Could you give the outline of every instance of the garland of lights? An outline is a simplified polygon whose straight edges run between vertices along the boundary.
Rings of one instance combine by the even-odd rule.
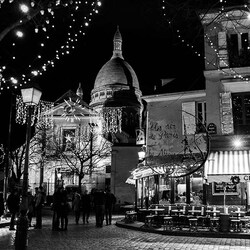
[[[187,42],[181,35],[180,30],[177,29],[176,32],[177,32],[177,36],[180,40],[181,42],[186,44],[187,47],[191,48],[195,55],[196,54],[199,58],[201,55],[201,53],[194,49],[194,46]],[[244,77],[231,68],[227,65],[231,73],[232,75],[233,73],[233,78],[238,78],[244,81],[248,82],[249,80],[249,79]],[[230,75],[228,72],[222,69],[218,69],[215,63],[213,63],[207,60],[206,56],[204,56],[204,59],[207,64],[212,65],[219,71],[223,73],[224,74]],[[226,2],[225,0],[221,0],[219,1],[221,4],[221,8],[220,12],[222,15],[224,10],[225,12],[225,8],[224,5]],[[163,16],[166,17],[166,12],[165,14],[166,9],[165,4],[166,0],[162,0],[162,4]],[[205,34],[205,38],[209,40],[209,44],[213,49],[213,44],[207,34]],[[226,64],[224,65],[228,64],[223,60],[222,60],[216,48],[214,49],[218,58]],[[247,5],[244,5],[244,9],[245,7],[249,12],[249,9]],[[172,22],[168,20],[168,24],[171,25]],[[226,12],[225,16],[228,17]],[[232,22],[236,20],[234,20],[228,19],[231,20]],[[236,29],[235,26],[234,29]],[[216,28],[215,26],[214,28]]]
[[[114,133],[121,132],[122,130],[122,108],[120,107],[105,107],[104,109],[103,107],[102,114],[103,120],[104,120],[102,125],[103,127],[103,132],[106,133]]]
[[[0,163],[1,165],[4,161],[5,154],[3,144],[1,144],[0,147]]]
[[[65,104],[66,104],[63,108],[63,112],[61,116],[65,118],[67,122],[68,121],[71,120],[73,123],[74,119],[80,120],[81,119],[77,116],[79,113],[80,112],[76,112],[80,109],[84,109],[81,104],[80,102],[80,98],[76,98],[78,99],[74,102],[70,97],[69,100],[64,100]]]
[[[78,37],[81,35],[85,36],[84,28],[88,27],[92,19],[92,14],[98,14],[98,10],[97,8],[101,6],[101,0],[93,1],[90,4],[92,7],[92,9],[88,15],[84,17],[84,21],[76,32],[73,32],[73,27],[71,24],[69,27],[71,31],[67,33],[67,37],[66,41],[60,48],[56,50],[54,58],[46,62],[41,66],[35,69],[32,69],[32,62],[28,67],[29,74],[22,74],[21,79],[21,84],[17,77],[12,76],[8,78],[4,77],[4,71],[6,70],[6,66],[0,66],[0,91],[4,89],[1,83],[5,83],[7,90],[11,87],[16,88],[17,90],[18,86],[22,87],[22,83],[26,84],[26,83],[30,82],[32,78],[43,75],[42,74],[46,71],[49,66],[54,67],[56,60],[60,60],[62,56],[70,54],[71,51],[75,49],[74,44],[78,41]],[[77,11],[79,9],[79,5],[83,3],[82,1],[73,1],[69,3],[75,5],[73,10]],[[49,19],[46,19],[45,24],[41,30],[41,31],[47,32],[45,25],[49,25]],[[54,11],[49,9],[45,12],[51,15],[54,19]],[[39,53],[34,60],[41,60],[42,56]],[[73,25],[76,20],[73,13],[71,14],[72,20]],[[39,47],[44,49],[45,45],[45,42],[42,42]],[[56,5],[62,4],[63,5],[68,5],[63,4],[60,0],[56,1]],[[35,7],[35,3],[33,0],[31,3],[31,7]],[[40,31],[36,26],[35,33],[37,33]],[[40,14],[45,15],[44,10],[41,10]],[[88,1],[84,1],[84,4],[89,5]],[[47,41],[49,38],[49,36],[46,36]],[[16,58],[14,57],[11,59],[16,60]],[[15,46],[15,43],[12,44]],[[10,83],[9,85],[6,83]],[[51,27],[54,28],[54,26]],[[3,0],[2,1],[3,4]]]
[[[35,121],[37,121],[37,126],[43,124],[47,126],[53,126],[53,118],[51,110],[54,106],[54,103],[50,102],[42,101],[40,101],[38,105],[35,105],[32,113],[31,120],[31,126],[35,125]],[[21,96],[16,96],[16,123],[23,125],[26,124],[27,120],[28,107],[23,101]]]

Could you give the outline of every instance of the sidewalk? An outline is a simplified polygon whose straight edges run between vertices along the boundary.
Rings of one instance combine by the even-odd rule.
[[[200,237],[215,238],[230,238],[245,239],[249,239],[250,237],[250,230],[248,233],[240,232],[214,232],[202,230],[199,230],[195,232],[190,232],[188,228],[183,228],[183,230],[176,229],[171,231],[167,230],[163,230],[163,228],[151,228],[145,227],[143,222],[140,222],[136,221],[133,223],[126,223],[122,220],[116,222],[116,226],[129,229],[134,230],[159,234],[165,235],[178,236]]]
[[[240,232],[212,232],[208,231],[200,230],[196,232],[190,232],[188,228],[184,228],[183,230],[173,230],[171,231],[167,230],[163,230],[163,228],[151,228],[145,227],[143,222],[136,221],[133,223],[125,223],[123,219],[116,221],[115,225],[122,228],[125,228],[137,231],[152,233],[164,235],[179,236],[199,237],[216,238],[228,238],[245,239],[249,239],[250,237],[250,230],[248,233]],[[10,217],[5,218],[1,218],[0,224],[0,228],[4,227],[9,226],[10,221]],[[118,215],[114,215],[115,218]]]

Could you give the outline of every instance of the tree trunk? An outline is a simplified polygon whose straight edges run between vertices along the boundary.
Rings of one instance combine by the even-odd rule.
[[[81,195],[81,182],[83,178],[83,176],[81,173],[79,176],[79,181],[78,186],[79,192]]]

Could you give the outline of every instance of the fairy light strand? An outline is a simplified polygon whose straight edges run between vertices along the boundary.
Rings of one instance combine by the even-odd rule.
[[[75,12],[80,8],[80,4],[90,5],[91,9],[89,13],[83,18],[84,24],[81,24],[77,31],[75,33],[74,31],[76,20],[74,13],[71,13],[71,18],[72,18],[66,40],[55,52],[53,58],[46,61],[42,63],[42,50],[45,50],[45,46],[49,39],[49,35],[46,35],[46,41],[42,41],[40,44],[40,49],[39,53],[35,57],[32,63],[30,63],[28,67],[24,72],[26,71],[29,73],[21,74],[19,77],[15,76],[10,76],[9,78],[5,77],[5,70],[7,69],[6,65],[0,67],[0,91],[4,89],[5,85],[6,89],[22,87],[22,85],[28,83],[34,78],[40,76],[45,72],[46,72],[49,67],[54,67],[57,61],[58,61],[66,55],[68,55],[74,50],[76,45],[78,41],[78,37],[86,35],[86,30],[92,21],[94,14],[98,14],[99,12],[98,8],[100,8],[102,4],[100,0],[96,1],[85,1],[84,3],[81,1],[75,1]],[[51,20],[47,19],[48,20],[45,25],[46,30],[42,30],[46,33],[49,28],[54,28],[53,25],[49,26],[51,24]],[[40,66],[32,67],[35,61],[40,61]],[[55,20],[55,15],[53,11],[49,10],[48,9],[48,13],[52,15]],[[37,27],[35,27],[35,33],[43,32],[40,28],[37,32]],[[15,46],[15,43],[12,44]],[[13,59],[16,60],[16,58]]]

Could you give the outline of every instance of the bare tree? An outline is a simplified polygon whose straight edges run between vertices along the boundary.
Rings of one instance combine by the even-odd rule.
[[[79,190],[81,190],[81,183],[83,178],[87,175],[91,176],[93,172],[99,171],[103,166],[109,162],[111,153],[111,143],[101,136],[98,132],[98,128],[90,125],[87,133],[84,134],[80,133],[75,137],[69,138],[64,142],[60,141],[60,139],[55,140],[55,151],[54,157],[58,159],[61,163],[61,165],[66,165],[71,173],[78,175],[78,182]],[[56,138],[60,138],[57,135]]]
[[[48,158],[46,155],[46,150],[50,148],[49,147],[51,140],[52,137],[51,130],[46,124],[39,124],[36,129],[33,136],[32,137],[29,150],[29,168],[34,168],[38,166],[39,166],[40,172],[40,185],[42,184],[43,180],[43,173],[44,165],[45,165]],[[11,181],[12,179],[11,185],[14,185],[19,184],[23,174],[23,169],[25,158],[26,145],[25,143],[10,153],[11,161],[12,159],[11,170],[12,174]]]

